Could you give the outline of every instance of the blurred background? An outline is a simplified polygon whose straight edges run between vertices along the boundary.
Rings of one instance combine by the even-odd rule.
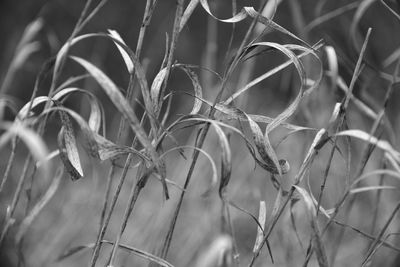
[[[364,67],[352,93],[375,112],[380,111],[398,57],[400,21],[379,1],[277,0],[278,7],[273,20],[310,44],[320,41],[334,49],[338,60],[338,75],[349,85],[368,28],[373,28],[365,56]],[[38,73],[48,59],[55,56],[72,32],[83,8],[85,1],[70,1],[62,0],[44,1],[1,0],[0,5],[0,71],[1,93],[12,99],[17,111],[30,99]],[[61,260],[57,260],[64,252],[74,247],[93,244],[99,229],[99,218],[106,185],[106,177],[111,165],[92,158],[80,147],[85,177],[73,183],[65,174],[55,195],[31,226],[21,249],[26,266],[84,266],[90,261],[91,249],[85,249]],[[207,157],[201,156],[196,168],[193,180],[185,197],[167,260],[175,266],[196,266],[220,232],[221,205],[216,189],[205,198],[202,194],[210,183],[212,172]],[[199,4],[180,34],[175,55],[176,62],[201,66],[212,70],[222,75],[241,43],[251,22],[249,18],[233,25],[212,19]],[[140,196],[121,243],[157,254],[165,236],[180,190],[171,186],[171,200],[164,201],[160,183],[152,178]],[[268,174],[255,164],[242,139],[232,134],[233,169],[228,191],[233,202],[257,217],[260,200],[266,201],[268,215],[271,211],[276,194]],[[299,203],[293,209],[293,214],[286,211],[269,240],[275,262],[271,262],[267,250],[263,249],[255,266],[297,266],[304,261],[309,240],[310,231],[303,204]],[[295,67],[289,67],[257,85],[235,101],[235,105],[248,113],[275,117],[292,102],[299,90],[299,81]],[[146,1],[110,0],[88,24],[82,33],[105,32],[109,29],[117,30],[128,46],[135,50]],[[320,87],[303,99],[301,105],[288,122],[318,129],[326,127],[336,102],[340,102],[345,93],[331,80],[325,47],[319,53],[324,70],[324,77]],[[176,5],[176,0],[163,0],[158,2],[145,38],[141,58],[149,84],[158,73],[165,53],[166,33],[171,38]],[[354,206],[346,223],[375,237],[399,200],[398,190],[385,191],[378,197],[375,191],[357,195]],[[124,62],[114,44],[107,40],[93,37],[73,47],[70,53],[85,58],[100,68],[125,92],[130,78]],[[352,230],[346,229],[340,244],[336,238],[341,228],[333,225],[324,238],[329,256],[335,255],[334,266],[359,266],[371,241]],[[316,133],[306,131],[291,135],[278,146],[278,142],[287,130],[277,129],[271,137],[279,157],[289,160],[291,169],[283,182],[283,187],[289,188]],[[352,164],[350,174],[346,173],[346,159],[339,153],[335,154],[322,204],[327,208],[332,208],[342,195],[347,178],[352,177],[365,144],[354,140],[351,144]],[[283,54],[268,51],[241,63],[230,80],[224,99],[255,78],[287,60]],[[232,207],[231,214],[241,266],[246,266],[251,258],[258,225],[248,215]],[[120,114],[92,78],[77,82],[77,86],[93,92],[105,106],[106,135],[111,141],[116,138]],[[20,146],[9,179],[0,195],[0,213],[3,222],[27,153],[26,149]],[[135,180],[136,168],[131,168],[104,239],[114,240],[120,224],[130,190]],[[393,147],[399,148],[397,136],[400,130],[398,100],[400,96],[398,90],[394,90],[386,109],[387,119],[393,130],[392,135],[382,130],[379,137],[390,141]],[[167,162],[167,177],[179,185],[183,184],[190,163],[191,151],[187,150],[186,159],[172,153]],[[311,189],[317,196],[331,148],[323,148],[308,175]],[[0,251],[0,266],[16,266],[21,258],[13,244],[16,227],[12,227]],[[369,131],[374,121],[355,105],[351,104],[347,116],[348,128]],[[212,102],[217,94],[220,82],[217,76],[205,70],[197,69],[204,92],[204,98]],[[179,115],[190,112],[193,101],[192,97],[184,94],[174,94],[169,122],[173,122]],[[193,93],[192,84],[183,71],[172,71],[167,90]],[[37,30],[31,40],[31,52],[17,62],[15,56],[27,26],[36,21]],[[115,266],[147,266],[148,262],[127,251],[119,250]],[[212,11],[219,18],[232,17],[232,0],[209,0]],[[381,264],[397,266],[395,250],[383,247],[374,256],[371,266]],[[56,116],[50,119],[44,138],[51,151],[56,149],[57,134],[61,125]],[[32,203],[37,202],[52,182],[36,177],[30,194]],[[89,110],[87,103],[80,95],[69,97],[65,105],[87,117]],[[258,39],[285,44],[298,43],[295,39],[270,30]],[[218,162],[220,157],[217,137],[211,131],[204,148]],[[193,144],[196,137],[194,128],[188,128],[175,135],[180,145]],[[82,68],[68,59],[60,80],[85,73]],[[309,78],[316,79],[319,72],[319,62],[311,57],[303,59]],[[382,167],[382,153],[376,150],[368,161],[366,171]],[[0,156],[0,173],[4,173],[11,150],[10,146],[2,149]],[[23,193],[15,217],[17,222],[24,216],[27,200]],[[38,95],[47,95],[51,80],[48,74],[39,88]],[[258,8],[260,1],[237,1],[237,11],[246,6]],[[395,12],[400,13],[399,1],[387,0],[386,4]],[[103,245],[100,267],[107,259],[111,246]],[[387,232],[399,232],[398,215]],[[7,108],[3,120],[14,120],[14,113]],[[122,168],[117,168],[113,183],[114,190]],[[387,240],[400,247],[398,238],[394,235]],[[263,28],[259,24],[252,38],[262,33]],[[388,185],[400,186],[398,181],[389,179]],[[376,185],[379,179],[370,179],[367,185]],[[309,266],[317,266],[317,260],[312,257]],[[345,142],[339,142],[339,147],[346,151]],[[297,231],[291,225],[295,217]],[[142,112],[140,105],[135,105],[136,111]],[[116,162],[123,166],[123,157]],[[231,46],[229,40],[234,32]]]

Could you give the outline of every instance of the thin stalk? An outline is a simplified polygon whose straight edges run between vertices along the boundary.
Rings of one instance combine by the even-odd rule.
[[[98,258],[102,243],[100,242],[105,235],[108,226],[112,216],[117,201],[119,196],[126,177],[126,175],[130,165],[133,158],[132,154],[129,154],[126,160],[125,165],[115,192],[112,199],[108,214],[107,215],[103,223],[97,239],[96,242],[91,259],[89,266],[94,267]]]
[[[284,202],[281,207],[277,213],[277,216],[274,217],[267,230],[265,233],[263,240],[261,243],[261,244],[253,254],[253,256],[248,266],[248,267],[252,267],[254,265],[255,261],[259,255],[262,249],[262,248],[267,241],[278,220],[281,216],[287,205],[291,199],[293,195],[295,189],[296,188],[292,187],[287,196]]]
[[[367,255],[363,262],[362,263],[361,267],[367,266],[371,259],[373,255],[376,250],[375,250],[381,241],[381,237],[382,237],[392,221],[394,217],[400,208],[400,203],[398,203],[394,210],[392,212],[390,216],[383,227],[382,228],[379,234],[376,238],[373,243],[370,247],[367,253]]]
[[[13,197],[12,203],[10,207],[10,219],[14,215],[15,209],[20,198],[23,186],[27,177],[27,171],[32,161],[32,156],[28,155],[25,161],[22,173],[18,182],[16,190]],[[71,43],[72,39],[77,35],[82,28],[80,28],[82,22],[87,12],[89,7],[92,0],[88,0],[72,33],[68,40],[68,43]],[[49,98],[52,96],[64,65],[65,58],[67,53],[66,53],[58,69],[54,70],[51,84],[50,89],[48,94]],[[43,134],[48,118],[48,114],[46,114],[45,118],[38,127],[37,131],[39,135]],[[1,234],[0,239],[0,244],[1,244],[11,225],[9,222],[6,222]],[[50,98],[45,105],[45,110],[50,107],[51,103]],[[35,165],[32,174],[34,177],[36,170]],[[37,94],[34,90],[32,97]],[[32,106],[32,102],[31,101],[29,111]],[[92,16],[96,14],[92,12]],[[96,8],[96,12],[99,10]],[[35,86],[36,90],[38,87]],[[106,0],[102,2],[106,2]]]
[[[392,81],[390,83],[386,92],[382,109],[378,114],[372,126],[369,134],[372,136],[375,136],[381,123],[382,119],[384,115],[387,104],[392,94],[393,90],[393,86],[395,82],[395,78],[398,72],[400,65],[400,61],[398,61],[392,77]],[[369,143],[364,146],[363,150],[360,163],[358,164],[358,168],[354,177],[356,178],[360,176],[363,172],[370,157],[374,148],[374,145]],[[346,208],[344,218],[348,219],[352,209],[355,203],[356,198],[353,194],[352,196],[350,196],[349,204]],[[344,234],[344,228],[342,228],[338,236],[338,246],[340,245],[342,238]]]
[[[175,18],[174,20],[172,38],[169,51],[168,52],[167,64],[166,69],[166,73],[165,77],[158,100],[161,102],[164,97],[169,78],[174,57],[174,54],[180,31],[181,27],[181,21],[183,13],[183,6],[184,0],[177,0],[176,5],[177,5],[175,14]],[[156,116],[158,116],[160,111],[161,111],[161,108],[159,108],[157,113]]]
[[[138,169],[137,174],[136,183],[133,184],[132,187],[124,214],[122,222],[115,242],[114,243],[110,257],[108,265],[113,266],[114,266],[114,262],[117,250],[119,246],[121,238],[125,230],[128,221],[137,200],[141,191],[144,187],[145,186],[150,175],[150,171],[144,172],[143,167]]]
[[[363,59],[369,39],[371,32],[371,28],[369,28],[358,58],[349,87],[349,89],[346,96],[343,100],[340,108],[339,119],[340,121],[339,126],[340,130],[345,122],[345,116],[352,94],[355,84],[362,68],[362,63]],[[335,206],[335,208],[333,212],[325,226],[321,232],[321,238],[323,236],[337,215],[340,209],[347,198],[350,194],[351,189],[350,184],[347,184],[345,192],[342,197]],[[313,253],[313,249],[307,254],[306,261],[310,259]]]
[[[193,174],[200,152],[196,149],[193,153],[192,161],[187,174],[183,188],[179,197],[177,205],[174,211],[173,216],[169,225],[169,229],[165,238],[162,249],[161,256],[164,260],[167,257],[173,235],[176,224],[181,208],[184,196]],[[246,45],[256,24],[257,19],[253,19],[252,23],[249,28],[232,62],[227,69],[222,80],[221,86],[219,92],[214,100],[214,104],[211,108],[208,117],[213,118],[215,111],[215,105],[221,100],[223,92],[224,92],[227,86],[227,82],[232,74],[239,61],[241,53]],[[196,147],[201,149],[204,144],[206,137],[210,127],[208,122],[203,128],[199,130],[200,134]],[[266,4],[268,0],[263,0],[260,10],[262,10]]]
[[[33,92],[30,99],[30,104],[28,110],[28,115],[31,108],[32,110],[33,100],[36,98],[40,85],[46,74],[50,69],[54,63],[53,60],[50,60],[45,62],[45,63],[41,68],[38,75],[36,80],[35,81]],[[12,167],[15,159],[16,149],[19,143],[19,138],[17,137],[16,136],[12,142],[12,148],[10,156],[7,165],[7,167],[2,178],[1,184],[0,187],[0,191],[1,193],[4,186],[7,181]]]
[[[7,181],[10,174],[13,163],[15,159],[16,153],[17,142],[17,138],[14,138],[12,142],[12,146],[10,154],[6,167],[6,169],[0,183],[0,193],[1,193],[3,189],[5,184]]]
[[[382,190],[377,190],[376,197],[376,205],[374,208],[373,216],[373,220],[371,224],[371,227],[370,232],[374,234],[375,230],[377,224],[379,211],[379,207],[378,206],[382,199]],[[379,182],[379,186],[382,186],[384,183],[384,175],[383,173],[380,177]],[[383,166],[382,169],[387,169],[386,162],[383,162]]]
[[[17,204],[19,200],[22,190],[26,175],[31,162],[32,156],[29,154],[26,159],[24,164],[20,178],[18,181],[16,189],[10,206],[9,207],[9,219],[5,221],[5,226],[4,224],[3,229],[0,236],[0,245],[1,245],[9,229],[12,225],[12,220],[15,210]]]
[[[95,266],[96,262],[98,258],[102,243],[100,242],[104,236],[117,201],[119,197],[121,189],[126,177],[126,174],[133,159],[133,155],[129,154],[125,162],[123,170],[118,183],[116,191],[115,191],[107,217],[105,215],[108,205],[108,201],[111,191],[112,177],[114,176],[116,165],[112,163],[107,179],[107,185],[104,197],[103,206],[100,219],[100,227],[89,266]],[[144,37],[148,26],[151,20],[153,11],[156,3],[152,4],[152,0],[147,0],[138,39],[136,49],[136,55],[138,59],[140,59]],[[130,81],[128,86],[127,95],[129,102],[133,104],[134,92],[136,81],[133,71],[130,77]],[[125,130],[126,120],[122,117],[121,117],[116,140],[117,143],[121,142],[121,138]],[[136,137],[132,143],[132,147],[136,146]],[[142,123],[143,123],[145,114],[143,114]]]
[[[317,209],[316,211],[318,216],[320,210],[322,198],[325,188],[331,165],[336,149],[337,141],[337,137],[336,135],[333,139],[333,143],[328,160],[324,173],[323,177],[323,181],[320,187],[320,191],[318,195],[317,204]],[[339,127],[341,123],[339,123],[334,131],[334,133],[338,132],[340,129]]]
[[[142,188],[146,185],[148,179],[147,179],[150,174],[148,172],[144,174],[139,170],[137,174],[138,176],[136,186],[132,187],[132,191],[129,198],[119,233],[117,236],[117,240],[114,245],[111,254],[109,262],[113,262],[115,257],[117,248],[128,221],[133,209],[137,199],[138,198]],[[143,40],[147,26],[149,25],[153,11],[157,2],[156,0],[151,6],[151,1],[147,1],[145,12],[139,36],[136,52],[136,54],[140,53],[142,48]],[[124,167],[124,171],[129,168],[130,164],[131,163],[127,161]],[[105,232],[103,231],[102,236],[99,236],[98,240],[102,240]],[[185,25],[180,22],[180,26],[182,27]],[[95,246],[101,246],[101,241],[100,244]],[[144,118],[143,116],[142,123],[143,123]],[[128,90],[128,95],[130,95],[129,92]]]

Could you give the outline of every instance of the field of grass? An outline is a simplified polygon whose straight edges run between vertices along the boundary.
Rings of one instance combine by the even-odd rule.
[[[0,91],[0,266],[193,266],[197,267],[228,266],[400,266],[400,231],[400,143],[396,135],[400,133],[399,107],[400,27],[400,2],[392,0],[262,0],[258,1],[220,0],[89,0],[76,3],[61,0],[52,2],[39,1],[35,3],[6,1],[1,4]]]

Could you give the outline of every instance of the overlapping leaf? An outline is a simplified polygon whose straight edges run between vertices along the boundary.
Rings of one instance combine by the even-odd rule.
[[[243,9],[232,17],[227,19],[220,19],[215,16],[211,11],[207,0],[200,0],[200,2],[204,10],[211,16],[215,19],[222,22],[229,23],[236,23],[241,21],[248,17],[255,19],[266,26],[283,33],[309,46],[307,43],[292,33],[269,18],[266,17],[259,13],[252,7],[243,7]]]
[[[70,120],[68,116],[63,110],[59,112],[61,119],[63,125],[59,133],[58,138],[58,144],[60,151],[60,156],[68,173],[69,173],[72,180],[77,180],[83,177],[83,172],[77,147],[74,131]]]
[[[192,83],[195,95],[193,108],[190,114],[197,114],[201,108],[202,100],[201,102],[202,96],[202,88],[200,84],[199,79],[196,73],[188,66],[184,64],[174,64],[171,68],[179,68],[183,70],[187,75],[190,79]],[[167,68],[162,68],[159,72],[154,79],[151,88],[151,97],[154,109],[158,113],[161,107],[160,101],[160,93],[163,82],[165,82],[165,77],[167,73]]]
[[[159,156],[157,152],[153,146],[148,138],[137,117],[135,113],[127,101],[112,80],[99,69],[95,66],[89,62],[81,58],[76,57],[72,57],[75,61],[84,67],[94,78],[101,86],[110,99],[116,107],[128,121],[131,128],[136,135],[139,141],[149,154],[158,171],[162,178],[165,197],[168,199],[169,197],[167,186],[165,180],[166,173],[164,162],[160,160]]]

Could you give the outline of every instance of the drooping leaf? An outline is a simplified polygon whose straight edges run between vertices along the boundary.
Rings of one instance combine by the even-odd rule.
[[[134,66],[132,61],[129,55],[118,43],[114,42],[122,56],[124,60],[126,66],[129,73],[133,73],[134,69]],[[125,43],[117,31],[108,29],[108,31],[111,36],[115,39],[126,45]]]
[[[279,161],[277,156],[275,152],[270,143],[268,136],[264,136],[258,124],[253,121],[250,117],[246,115],[252,134],[254,142],[260,155],[264,162],[268,165],[270,169],[275,170],[274,174],[275,173],[281,175],[289,171],[289,164],[285,161]]]
[[[149,140],[136,115],[126,99],[124,98],[122,94],[112,80],[99,69],[95,66],[89,62],[81,58],[75,57],[71,57],[86,69],[95,79],[101,86],[110,99],[116,107],[128,121],[130,126],[137,137],[139,141],[148,152],[151,158],[163,180],[163,185],[165,197],[168,199],[169,197],[167,186],[165,182],[165,177],[166,175],[164,162],[160,160],[159,156],[157,152]]]
[[[232,158],[230,146],[229,142],[225,134],[221,128],[217,124],[213,124],[213,126],[219,138],[219,141],[222,153],[221,154],[221,178],[219,190],[219,194],[221,198],[224,198],[224,196],[226,192],[226,188],[230,180],[231,176],[232,162]]]
[[[73,181],[77,180],[83,177],[83,172],[79,161],[79,166],[76,162],[76,158],[72,155],[76,152],[77,153],[76,147],[72,152],[71,149],[71,144],[67,145],[68,139],[66,132],[66,126],[62,126],[62,127],[58,135],[58,145],[60,153],[59,153],[61,160],[63,163],[66,170],[70,176]],[[78,165],[74,167],[74,163]]]
[[[58,140],[59,148],[61,152],[62,158],[64,165],[68,161],[67,165],[65,166],[67,170],[71,175],[72,180],[77,180],[83,177],[83,172],[76,142],[75,134],[73,129],[72,124],[67,113],[61,110],[59,113],[61,118],[62,128],[59,134],[59,138],[63,138],[63,140]],[[63,153],[65,148],[65,154]]]

